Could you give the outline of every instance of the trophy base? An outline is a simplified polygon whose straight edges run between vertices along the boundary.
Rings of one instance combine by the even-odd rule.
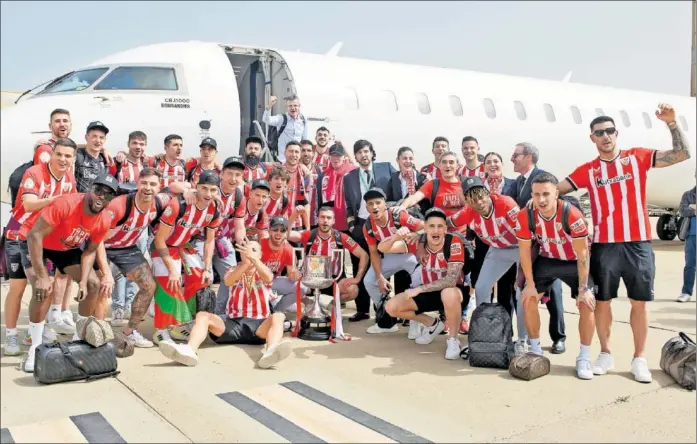
[[[303,317],[300,322],[300,327],[298,335],[298,338],[305,340],[318,341],[329,340],[331,336],[331,316],[327,316],[322,318],[315,318]]]

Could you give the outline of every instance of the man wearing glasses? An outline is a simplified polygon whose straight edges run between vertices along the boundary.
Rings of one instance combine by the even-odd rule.
[[[648,331],[646,302],[654,300],[655,257],[651,245],[652,233],[646,203],[647,172],[652,168],[665,168],[690,158],[687,140],[677,124],[675,110],[668,104],[659,104],[655,116],[666,123],[672,136],[673,147],[670,151],[643,148],[619,149],[616,144],[618,135],[614,120],[607,116],[596,117],[590,124],[591,133],[590,138],[596,145],[599,157],[580,166],[559,184],[560,195],[582,188],[588,188],[594,224],[590,261],[590,274],[597,288],[596,327],[602,351],[592,367],[594,375],[602,375],[615,367],[610,346],[610,330],[612,321],[611,300],[616,298],[621,277],[626,287],[631,306],[630,323],[633,332],[635,351],[630,370],[638,382],[648,383],[653,381],[644,354]],[[581,294],[588,288],[579,288]]]
[[[71,276],[79,285],[79,296],[78,319],[82,317],[94,316],[99,319],[104,319],[107,307],[107,299],[111,293],[114,281],[107,260],[103,241],[113,223],[114,211],[107,206],[115,196],[118,188],[117,181],[111,176],[102,174],[94,180],[89,193],[74,193],[58,197],[55,201],[42,210],[38,219],[27,235],[29,255],[25,269],[34,269],[29,273],[34,292],[29,309],[30,320],[29,333],[32,338],[32,344],[24,368],[25,372],[33,372],[36,347],[41,344],[45,318],[49,308],[52,283],[43,260],[50,259],[60,272]],[[96,258],[102,278],[98,278],[93,267]]]

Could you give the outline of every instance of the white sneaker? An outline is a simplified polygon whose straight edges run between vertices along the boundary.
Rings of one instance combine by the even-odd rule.
[[[445,359],[452,360],[460,359],[461,345],[457,338],[451,338],[453,337],[447,339],[447,343],[445,355]]]
[[[689,302],[692,296],[688,294],[683,293],[677,298],[677,302],[682,302],[680,303]]]
[[[531,347],[530,350],[530,352],[539,356],[544,356],[544,352],[542,348],[541,347],[537,349]]]
[[[75,328],[76,324],[74,321],[73,314],[70,310],[66,310],[61,312],[61,318],[66,324],[71,326]]]
[[[16,334],[6,336],[6,341],[4,355],[7,356],[16,356],[21,354],[21,350],[19,346],[18,335]]]
[[[591,380],[593,377],[593,367],[590,359],[582,358],[580,356],[576,358],[576,367],[577,375],[579,379],[587,380]]]
[[[120,327],[124,325],[125,324],[124,317],[125,312],[123,308],[117,308],[112,311],[112,318],[110,322],[110,324],[114,327]]]
[[[422,330],[421,335],[415,339],[415,343],[422,345],[426,345],[431,343],[445,328],[445,324],[438,318],[436,318],[436,324],[431,326],[424,326]]]
[[[46,324],[46,327],[55,331],[55,333],[66,335],[73,335],[76,331],[76,327],[68,324],[64,321],[59,314],[58,317],[51,321]],[[44,327],[44,332],[46,329]]]
[[[527,353],[527,344],[525,340],[519,340],[515,342],[514,350],[515,356],[521,356]]]
[[[178,344],[171,342],[162,342],[159,348],[162,353],[169,359],[187,366],[196,366],[199,359],[197,353],[187,344]]]
[[[414,320],[410,320],[409,322],[408,339],[413,340],[414,340],[421,335],[422,328],[422,324],[418,321]]]
[[[153,341],[155,345],[159,345],[166,342],[170,343],[174,342],[171,336],[170,335],[169,330],[165,330],[159,331],[156,330],[153,335]]]
[[[377,325],[379,324],[374,324],[365,331],[370,334],[392,333],[397,332],[399,328],[400,327],[396,324],[392,327],[388,329],[382,328]]]
[[[189,337],[191,332],[191,324],[185,324],[180,326],[174,326],[170,328],[170,334],[172,339],[176,341],[188,342]]]
[[[652,376],[647,363],[646,359],[643,357],[638,357],[633,359],[631,366],[631,372],[634,376],[636,381],[643,383],[648,383],[652,382]]]
[[[32,373],[34,372],[35,362],[35,348],[30,348],[26,361],[24,363],[24,371],[28,373]]]
[[[267,347],[262,356],[258,362],[259,368],[267,369],[275,365],[279,362],[285,359],[290,355],[292,348],[290,340],[285,340],[269,348]]]
[[[153,342],[150,341],[144,338],[141,333],[136,330],[132,330],[131,334],[127,335],[127,340],[136,347],[141,348],[150,348],[154,346]]]
[[[614,360],[611,354],[602,352],[601,353],[593,364],[593,371],[594,375],[604,375],[610,370],[614,369]]]

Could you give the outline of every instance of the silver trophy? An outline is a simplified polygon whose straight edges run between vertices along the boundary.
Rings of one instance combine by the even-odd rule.
[[[320,300],[321,290],[331,287],[343,275],[344,249],[332,250],[330,256],[305,255],[303,250],[300,250],[301,256],[301,283],[307,287],[313,289],[312,293],[306,296],[305,310],[300,320],[300,329],[297,337],[306,340],[329,340],[331,336],[331,314],[321,307]],[[338,275],[334,277],[333,268],[334,261],[337,255],[340,261],[340,270]]]

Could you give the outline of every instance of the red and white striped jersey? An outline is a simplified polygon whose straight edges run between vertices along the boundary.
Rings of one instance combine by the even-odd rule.
[[[311,173],[309,177],[306,177],[305,182],[306,198],[307,204],[310,208],[310,225],[314,226],[318,225],[318,209],[316,208],[317,204],[317,181],[318,175],[317,171],[314,166],[311,169]]]
[[[149,161],[151,165],[162,173],[161,184],[161,190],[173,183],[186,181],[186,167],[185,163],[182,159],[178,159],[175,164],[170,164],[166,157],[167,156],[156,156]]]
[[[160,196],[155,196],[149,207],[144,209],[139,209],[135,197],[133,197],[133,202],[130,209],[130,213],[121,225],[117,225],[124,217],[129,209],[127,203],[128,195],[121,195],[112,200],[109,206],[114,211],[114,217],[112,226],[104,241],[105,248],[126,248],[135,245],[142,233],[157,215],[157,205],[154,199],[160,199]],[[160,200],[162,206],[166,205]]]
[[[291,200],[287,197],[282,195],[275,199],[270,196],[267,200],[263,209],[269,219],[277,216],[281,216],[289,219],[291,215],[292,211],[292,207]],[[285,207],[282,205],[285,201]]]
[[[446,260],[444,252],[445,242],[439,249],[434,251],[427,247],[423,250],[426,254],[420,266],[422,279],[422,284],[429,284],[444,278],[447,276],[448,263],[464,263],[465,259],[465,249],[464,244],[458,236],[452,235],[449,258]],[[417,251],[417,242],[408,244],[408,252],[412,254],[416,255]],[[464,284],[464,268],[462,268],[456,284]]]
[[[436,163],[431,163],[427,165],[426,165],[419,170],[423,174],[428,174],[430,177],[430,179],[442,178],[442,174],[440,170],[435,164]]]
[[[55,139],[50,139],[47,144],[43,144],[37,147],[34,153],[33,160],[33,165],[38,165],[41,163],[49,163],[52,156],[55,145]]]
[[[248,205],[249,207],[249,201],[244,207],[244,224],[246,228],[246,234],[248,239],[256,239],[258,236],[260,231],[268,230],[269,227],[270,219],[263,209],[263,208],[253,214],[249,212]],[[230,236],[233,240],[235,237],[235,230],[231,220],[230,225]]]
[[[35,195],[40,199],[46,199],[55,196],[67,194],[76,193],[76,184],[73,174],[68,170],[61,179],[57,179],[51,171],[48,163],[40,163],[29,168],[25,171],[19,188],[15,205],[12,211],[12,216],[21,226],[17,233],[8,233],[8,239],[12,239],[18,236],[20,240],[25,240],[28,233],[39,217],[39,211],[31,212],[26,212],[23,205],[23,200],[25,195]]]
[[[144,167],[143,163],[139,158],[135,163],[129,159],[127,159],[122,163],[119,169],[115,161],[110,165],[108,170],[109,174],[115,177],[120,184],[131,183],[137,183],[138,181],[140,172]]]
[[[285,241],[280,249],[274,249],[272,248],[269,237],[264,239],[260,240],[261,249],[262,253],[261,260],[273,274],[277,278],[285,268],[289,266],[293,266],[294,260],[294,251],[292,246]]]
[[[492,205],[492,209],[491,214],[487,217],[480,216],[473,208],[468,207],[458,212],[449,218],[449,225],[456,227],[461,227],[466,225],[475,232],[480,239],[487,244],[493,247],[502,248],[517,246],[516,228],[518,221],[518,214],[520,210],[516,203],[511,197],[497,194],[498,195],[491,195]]]
[[[205,228],[215,229],[219,227],[222,219],[217,212],[216,204],[212,200],[205,208],[200,209],[195,205],[185,205],[185,211],[181,218],[179,218],[180,206],[180,200],[176,198],[171,200],[166,206],[157,229],[163,224],[170,226],[174,228],[167,240],[166,245],[170,247],[178,247],[189,241],[196,234],[203,234]]]
[[[328,167],[328,166],[330,162],[330,158],[328,153],[328,149],[323,153],[317,153],[315,150],[315,154],[312,162],[313,168],[314,170],[314,166],[319,166],[321,170],[323,170]],[[316,147],[315,145],[315,149],[316,151]]]
[[[245,169],[243,173],[243,179],[247,184],[251,184],[254,180],[261,179],[268,180],[268,176],[273,168],[273,163],[261,162],[255,168],[251,168],[245,164]]]
[[[535,239],[540,246],[540,255],[548,258],[569,261],[577,260],[577,255],[573,247],[573,240],[588,237],[588,228],[582,214],[575,206],[571,206],[568,216],[568,223],[572,235],[567,234],[563,228],[561,206],[564,202],[560,199],[558,203],[558,209],[555,215],[549,220],[544,218],[537,209],[533,211],[535,221]],[[532,236],[529,228],[528,211],[524,209],[518,213],[516,232],[518,239],[525,240],[531,240]]]
[[[363,227],[364,238],[369,246],[377,246],[378,243],[396,233],[398,229],[395,223],[392,211],[388,209],[387,212],[387,223],[383,226],[378,226],[377,223],[371,216]],[[410,215],[407,210],[401,210],[399,213],[399,221],[400,227],[408,227],[413,233],[419,229],[421,220]],[[368,231],[368,224],[369,224],[374,235],[371,236]]]
[[[633,148],[628,150],[622,150],[615,159],[608,161],[601,160],[599,157],[577,168],[567,179],[574,189],[587,188],[592,210],[592,217],[594,225],[593,242],[604,243],[649,241],[653,238],[646,203],[646,182],[648,169],[654,167],[657,150],[644,148]]]
[[[486,176],[484,163],[480,163],[479,166],[473,169],[469,169],[466,165],[463,165],[458,169],[457,176],[472,177],[476,176],[483,180]]]
[[[304,204],[306,201],[306,182],[305,177],[300,169],[298,168],[293,172],[288,165],[285,165],[289,172],[290,178],[286,190],[286,194],[290,201],[291,212],[297,207],[298,203]],[[297,217],[291,226],[291,228],[299,228],[303,226],[302,217]]]
[[[235,197],[237,192],[236,188],[232,193],[228,194],[224,193],[221,188],[221,198],[223,205],[221,212],[222,221],[220,226],[217,231],[217,237],[228,237],[228,235],[234,231],[234,218],[245,218],[246,198],[241,189],[240,192],[241,198],[237,207],[235,204]]]
[[[331,252],[338,250],[338,246],[334,234],[334,230],[331,231],[328,237],[322,237],[322,233],[318,230],[314,240],[307,254],[309,255],[326,256],[328,257],[334,254],[332,266],[334,277],[340,274],[342,265],[339,255]],[[344,248],[348,250],[351,254],[355,254],[358,247],[357,243],[345,233],[339,232],[341,237],[341,242]],[[311,235],[311,230],[305,230],[299,232],[301,238],[300,242],[304,249],[306,247]]]
[[[186,162],[187,177],[190,176],[191,178],[190,183],[195,187],[198,182],[200,176],[203,171],[212,171],[220,176],[221,170],[217,168],[209,169],[204,170],[202,166],[196,159],[192,158]]]
[[[271,293],[271,286],[265,285],[259,276],[258,272],[255,269],[251,276],[246,273],[241,277],[237,283],[230,287],[230,294],[228,300],[226,314],[231,319],[239,318],[260,319],[266,319],[270,314],[269,302]]]

